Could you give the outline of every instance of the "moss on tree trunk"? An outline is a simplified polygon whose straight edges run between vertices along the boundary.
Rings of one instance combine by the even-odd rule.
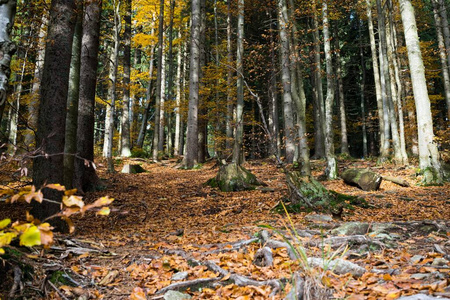
[[[206,182],[206,184],[212,187],[218,187],[221,191],[230,192],[235,191],[252,190],[259,186],[266,185],[261,181],[253,174],[242,166],[235,163],[230,164],[221,166],[217,175]]]
[[[378,190],[382,181],[382,177],[378,174],[367,169],[347,169],[341,174],[341,178],[345,181],[344,182],[350,185],[356,186],[360,188],[365,191],[369,191]]]

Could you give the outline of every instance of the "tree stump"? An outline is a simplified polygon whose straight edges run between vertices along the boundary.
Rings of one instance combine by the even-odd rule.
[[[290,200],[292,205],[296,205],[312,211],[330,213],[336,216],[340,216],[344,208],[352,208],[352,205],[366,205],[365,201],[359,198],[338,193],[328,190],[318,181],[311,176],[303,176],[297,171],[286,173],[288,186],[290,194]]]
[[[359,187],[360,188],[365,191],[371,191],[378,190],[382,181],[382,177],[378,174],[371,171],[367,169],[346,169],[341,175],[341,177],[344,181],[347,184]]]
[[[222,191],[227,192],[249,190],[254,190],[258,186],[267,185],[261,181],[254,175],[249,171],[243,167],[234,163],[230,164],[221,166],[217,175],[206,182],[206,184],[212,187],[218,187]]]
[[[125,164],[122,169],[121,173],[132,174],[142,173],[145,172],[145,168],[144,170],[140,165],[134,164]]]

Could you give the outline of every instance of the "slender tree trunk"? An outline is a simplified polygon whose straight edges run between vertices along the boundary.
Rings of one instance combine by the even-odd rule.
[[[390,138],[385,135],[385,129],[386,125],[384,119],[384,113],[382,93],[381,86],[380,74],[380,70],[378,62],[378,58],[376,45],[374,32],[374,28],[372,16],[372,11],[371,0],[366,0],[366,5],[368,21],[369,34],[370,42],[372,57],[372,61],[374,76],[376,95],[377,104],[378,112],[379,130],[380,136],[380,153],[386,144],[386,139]]]
[[[243,58],[244,46],[243,42],[244,36],[244,0],[238,0],[238,9],[237,42],[236,41],[237,49],[236,61],[237,79],[237,94],[236,117],[236,133],[234,141],[233,153],[232,162],[238,165],[242,164],[243,138],[243,119],[244,97],[244,77]]]
[[[438,0],[433,0],[433,9],[438,41],[439,53],[442,69],[442,73],[445,96],[447,107],[447,119],[450,120],[450,80],[448,64],[445,45],[444,40],[443,29],[446,25],[448,29],[448,23],[447,25],[442,22],[442,19],[439,13],[439,5]]]
[[[64,162],[64,184],[67,189],[73,188],[73,180],[75,168],[74,161],[75,163],[75,156],[77,149],[77,138],[78,116],[79,91],[80,81],[81,51],[82,30],[83,8],[81,1],[77,3],[77,18],[73,40],[72,49],[72,54],[69,79],[69,88],[67,102],[67,111],[65,133]]]
[[[159,26],[158,29],[158,43],[157,64],[157,68],[156,91],[155,110],[154,131],[152,147],[153,148],[152,157],[154,161],[158,161],[158,147],[160,138],[159,134],[160,128],[160,114],[161,96],[161,92],[163,64],[163,45],[164,23],[164,0],[160,0]]]
[[[389,64],[388,62],[386,44],[387,46],[386,35],[385,18],[384,11],[381,4],[381,0],[376,0],[377,5],[378,19],[379,47],[380,72],[381,92],[383,104],[384,133],[385,137],[384,143],[381,147],[380,152],[380,161],[383,162],[389,157],[391,126],[390,113],[390,102],[392,102],[392,96],[390,83],[389,70]]]
[[[443,182],[439,153],[437,146],[434,141],[433,126],[430,103],[425,76],[425,71],[423,63],[413,6],[409,0],[400,0],[400,8],[406,43],[413,90],[416,108],[419,144],[419,155],[420,167],[423,171],[425,176],[423,182],[426,184],[438,184]]]
[[[169,31],[168,33],[169,37],[169,41],[168,62],[169,60],[168,77],[167,100],[173,108],[173,76],[174,71],[173,54],[173,28],[174,18],[175,0],[170,0],[170,16]],[[172,142],[172,131],[171,127],[172,125],[171,119],[172,111],[168,109],[167,115],[168,113],[167,132],[167,151],[169,156],[171,156],[173,147]]]
[[[100,182],[95,170],[93,162],[94,158],[94,130],[95,120],[94,116],[95,94],[97,75],[98,59],[100,24],[101,10],[102,4],[101,0],[94,0],[86,4],[83,22],[82,49],[81,51],[80,84],[80,92],[78,116],[77,145],[77,152],[82,159],[76,159],[75,165],[74,187],[83,192],[96,189]]]
[[[65,136],[66,113],[70,66],[73,36],[76,17],[75,13],[76,9],[75,1],[52,0],[50,11],[50,20],[48,29],[46,50],[40,95],[38,126],[36,140],[40,155],[33,160],[33,183],[38,189],[46,183],[58,183],[63,184],[64,178],[64,168],[63,159]],[[60,211],[60,206],[47,202],[34,206],[32,212],[33,216],[41,220]],[[45,198],[61,202],[61,194],[54,190],[43,189]]]
[[[158,148],[158,152],[162,154],[164,151],[165,131],[164,131],[166,123],[165,116],[166,89],[166,50],[165,43],[163,43],[162,61],[161,70],[161,79],[160,102],[160,106],[159,104],[160,111],[159,116],[160,114],[159,123],[159,133]],[[163,40],[165,40],[165,35],[163,32]]]
[[[344,86],[342,76],[342,72],[341,68],[342,63],[340,53],[340,46],[338,32],[338,23],[334,28],[335,37],[334,42],[335,40],[336,60],[336,76],[338,87],[339,103],[341,135],[341,154],[349,155],[346,118],[345,100],[344,97]]]
[[[233,70],[232,66],[233,62],[232,43],[232,19],[231,4],[231,0],[227,0],[227,65],[228,63],[227,72],[227,104],[226,127],[226,146],[227,152],[231,152],[233,136],[233,110],[234,112],[233,97],[232,87],[233,81]]]
[[[366,158],[368,157],[367,134],[367,129],[365,107],[365,91],[366,73],[365,60],[363,46],[363,39],[361,27],[361,22],[360,20],[358,30],[359,28],[360,44],[360,54],[361,64],[360,62],[361,68],[360,90],[361,100],[361,116],[362,124],[363,146],[363,157]]]
[[[3,26],[0,26],[0,94],[0,124],[1,124],[3,112],[6,104],[6,101],[9,90],[10,64],[12,55],[14,54],[16,49],[16,45],[11,41],[10,37],[11,31],[13,27],[16,10],[17,1],[13,0],[9,0],[7,1],[2,1],[0,4],[0,21]]]
[[[338,175],[337,164],[334,151],[333,130],[332,121],[332,116],[334,97],[333,71],[332,67],[331,46],[329,30],[328,11],[328,5],[327,0],[323,1],[323,26],[324,48],[326,64],[327,80],[327,95],[325,103],[325,153],[327,161],[327,167],[325,172],[328,178],[332,180],[337,178]]]
[[[299,155],[298,162],[300,163],[301,173],[305,175],[311,175],[309,148],[307,139],[306,120],[306,97],[304,89],[303,76],[303,71],[301,65],[299,53],[296,48],[299,44],[298,34],[298,25],[295,20],[294,5],[294,1],[290,0],[289,18],[293,25],[291,27],[293,43],[290,45],[292,54],[291,56],[294,60],[291,73],[292,87],[292,94],[296,107],[297,121],[298,149]]]
[[[181,115],[181,105],[182,83],[182,77],[183,59],[182,61],[183,55],[183,44],[180,43],[178,47],[177,58],[176,88],[175,121],[175,130],[174,151],[174,155],[177,156],[181,155],[180,143],[181,141],[181,136],[183,133],[181,129],[182,122]],[[181,39],[181,29],[178,33],[178,38]]]
[[[144,113],[142,118],[142,122],[139,133],[137,141],[137,146],[142,149],[143,148],[144,140],[147,128],[147,123],[152,104],[151,97],[152,93],[152,89],[154,65],[154,59],[155,45],[152,44],[150,52],[149,78],[149,81],[146,93],[146,105]],[[154,33],[154,27],[152,27],[151,30],[151,35],[155,34]]]
[[[447,13],[447,9],[448,1],[446,4],[445,0],[438,0],[440,5],[439,6],[439,10],[441,18],[442,24],[442,29],[444,37],[444,40],[447,58],[447,64],[450,74],[450,31],[448,18]]]
[[[283,102],[284,124],[285,152],[285,163],[292,163],[294,158],[295,150],[295,145],[294,141],[295,137],[295,133],[293,115],[293,103],[291,91],[291,76],[289,68],[290,68],[290,50],[288,32],[287,8],[285,0],[278,0],[278,14],[280,37],[281,67],[281,71],[283,90]]]
[[[315,152],[314,157],[316,159],[325,157],[325,129],[323,120],[325,119],[324,108],[323,90],[322,81],[322,71],[321,62],[320,47],[319,22],[317,16],[316,0],[313,0],[313,9],[314,13],[313,20],[313,40],[314,48],[313,52],[314,62],[314,72],[313,70],[314,78],[313,90],[314,122],[314,126],[315,130],[314,134],[315,138]]]
[[[278,156],[279,158],[281,155],[281,143],[279,125],[279,116],[278,111],[279,107],[278,102],[277,65],[278,67],[277,60],[275,49],[275,45],[274,34],[273,35],[274,28],[272,28],[273,22],[270,22],[270,42],[271,68],[270,66],[271,74],[268,93],[269,97],[269,116],[268,120],[269,124],[269,129],[271,134],[272,140],[270,141],[271,147],[270,153]],[[268,18],[272,19],[272,14],[270,13]]]
[[[206,99],[202,95],[202,93],[199,93],[198,128],[198,163],[203,163],[206,161],[207,153],[207,126],[208,122],[207,117]],[[200,56],[199,79],[199,90],[201,91],[205,89],[205,84],[203,80],[204,74],[203,70],[206,65],[206,50],[205,52],[206,45],[205,41],[206,31],[206,0],[201,0],[201,14],[200,37]]]
[[[192,0],[191,7],[192,7],[191,20],[191,43],[190,60],[189,93],[189,101],[187,138],[185,162],[186,168],[192,168],[197,163],[198,147],[198,112],[199,94],[200,52],[201,50],[199,45],[200,39],[200,26],[201,18],[200,14],[201,10],[200,0]]]
[[[28,129],[25,135],[24,140],[25,146],[30,149],[35,147],[35,135],[37,127],[38,112],[39,98],[39,91],[41,83],[43,65],[45,54],[45,42],[46,34],[47,18],[44,17],[39,31],[39,35],[37,55],[35,64],[34,77],[32,86],[31,91],[32,96],[28,105]],[[1,122],[1,111],[0,113],[0,124]]]
[[[123,86],[124,84],[123,93],[122,112],[121,125],[121,157],[127,157],[131,156],[131,147],[130,116],[130,86],[131,64],[131,0],[125,0],[125,10],[123,18],[125,23],[123,38],[124,47],[123,68]]]

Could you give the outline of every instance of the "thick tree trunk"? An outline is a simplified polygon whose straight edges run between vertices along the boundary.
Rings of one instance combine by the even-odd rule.
[[[293,104],[291,92],[291,77],[289,67],[290,69],[290,50],[288,34],[288,29],[287,8],[285,0],[278,0],[278,15],[280,35],[281,68],[281,72],[283,89],[283,103],[284,125],[285,151],[285,163],[292,163],[294,158],[295,150],[295,146],[294,142],[295,136],[295,132],[293,116]]]
[[[100,185],[100,181],[96,173],[93,162],[94,158],[94,127],[95,125],[94,112],[97,76],[99,42],[100,24],[101,8],[102,4],[101,0],[94,0],[86,4],[83,22],[83,32],[82,41],[80,79],[80,92],[78,116],[77,145],[77,151],[80,157],[75,162],[75,166],[74,187],[83,192],[94,190]]]
[[[192,168],[197,163],[198,147],[198,113],[199,91],[199,80],[200,52],[201,50],[199,46],[200,38],[200,10],[200,0],[192,0],[191,29],[191,43],[190,60],[189,93],[189,101],[187,137],[185,164],[186,168]]]
[[[238,0],[238,20],[237,47],[236,66],[237,76],[237,94],[236,117],[236,132],[234,140],[233,154],[232,161],[234,164],[241,165],[242,161],[243,133],[243,120],[244,98],[244,77],[243,58],[244,46],[243,42],[244,36],[244,0]]]
[[[47,37],[47,42],[40,94],[40,102],[37,134],[36,139],[39,155],[33,160],[33,183],[38,189],[46,183],[58,183],[63,184],[64,178],[64,168],[63,159],[65,136],[66,113],[70,66],[73,36],[76,17],[76,10],[75,1],[52,0],[50,11],[50,19]],[[60,211],[60,206],[48,202],[44,202],[34,206],[32,212],[33,216],[41,220]],[[44,197],[56,201],[61,201],[61,194],[54,190],[44,189]]]
[[[220,167],[219,171],[216,177],[209,180],[206,184],[212,187],[218,187],[221,191],[228,192],[248,190],[254,190],[258,186],[265,185],[264,183],[257,179],[255,175],[254,175],[243,167],[235,163],[231,163]]]
[[[175,114],[175,132],[174,151],[174,155],[177,156],[181,155],[182,151],[181,150],[181,135],[183,134],[182,129],[182,116],[180,111],[181,109],[182,80],[182,73],[183,63],[184,63],[182,59],[183,57],[184,46],[180,43],[178,48],[177,59],[176,85]],[[177,37],[181,38],[181,32],[180,30]]]
[[[328,7],[327,0],[323,1],[323,26],[324,48],[326,64],[327,80],[327,95],[325,105],[325,151],[327,162],[327,167],[325,172],[328,178],[332,180],[337,178],[338,175],[337,164],[334,151],[334,143],[333,136],[334,138],[332,123],[332,114],[334,98],[334,88],[332,64],[332,58],[330,37],[329,30],[328,11]]]
[[[419,147],[419,155],[420,167],[424,173],[423,184],[441,184],[443,179],[439,154],[437,146],[434,141],[433,125],[430,104],[425,76],[425,71],[423,63],[413,6],[409,0],[400,0],[400,8],[406,43],[413,90],[416,107]]]
[[[233,98],[232,88],[233,82],[233,70],[232,66],[233,62],[232,41],[232,14],[231,1],[228,0],[227,3],[227,66],[227,103],[226,126],[226,152],[228,156],[230,152],[231,154],[234,127],[233,126],[233,109],[234,111]]]
[[[67,101],[67,112],[65,134],[64,161],[64,184],[67,189],[71,189],[73,186],[73,179],[75,168],[74,161],[75,163],[75,156],[77,149],[77,138],[78,116],[79,93],[80,79],[81,53],[82,28],[83,10],[83,6],[80,1],[77,5],[77,18],[73,40],[72,49],[72,54],[69,79],[69,89]]]
[[[131,64],[131,0],[125,0],[125,10],[123,18],[124,20],[125,28],[123,36],[124,49],[123,66],[123,86],[124,84],[123,93],[122,112],[121,125],[121,157],[127,157],[131,156],[131,143],[130,120],[130,86]]]
[[[356,186],[360,188],[365,191],[371,191],[378,190],[380,186],[382,181],[382,177],[376,173],[371,171],[367,169],[347,169],[341,174],[341,178],[345,181],[344,182],[350,185]]]
[[[17,1],[13,0],[3,1],[0,4],[0,24],[3,26],[0,26],[0,124],[1,124],[3,112],[6,104],[7,95],[9,90],[10,64],[12,55],[15,53],[16,47],[14,43],[10,39],[11,31],[13,27],[16,10]]]

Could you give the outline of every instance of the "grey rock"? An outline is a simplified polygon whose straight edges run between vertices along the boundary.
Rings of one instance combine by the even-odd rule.
[[[413,274],[409,277],[412,279],[423,280],[428,278],[432,275],[429,273],[415,273],[417,274]]]
[[[312,214],[305,216],[305,218],[307,221],[314,222],[329,222],[333,221],[332,216],[328,215],[318,214]]]
[[[432,265],[437,266],[445,266],[450,262],[444,258],[435,258],[432,263]]]
[[[414,264],[419,262],[426,257],[423,256],[421,255],[414,255],[410,260]]]
[[[171,278],[171,280],[175,281],[179,281],[184,280],[188,277],[188,272],[184,271],[185,272],[179,272],[174,274]]]
[[[332,230],[331,233],[333,235],[364,235],[368,232],[369,228],[369,224],[368,223],[354,222],[350,222],[344,224],[339,227]]]
[[[171,290],[167,292],[163,295],[164,300],[177,300],[190,299],[191,297],[190,295],[186,294],[176,291]]]

